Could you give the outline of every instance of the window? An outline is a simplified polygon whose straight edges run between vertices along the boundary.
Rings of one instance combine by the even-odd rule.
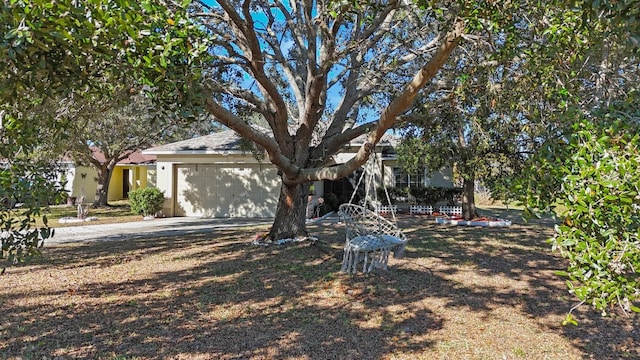
[[[408,174],[403,171],[401,167],[396,167],[393,169],[394,173],[395,183],[395,187],[400,188],[411,187],[409,188],[416,187],[420,187],[425,186],[425,177],[424,173],[412,174]]]

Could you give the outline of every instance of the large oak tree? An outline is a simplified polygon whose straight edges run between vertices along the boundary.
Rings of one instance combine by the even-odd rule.
[[[282,185],[276,216],[270,235],[274,239],[306,235],[305,212],[308,187],[311,181],[339,179],[351,173],[363,164],[382,135],[396,124],[421,92],[448,60],[451,53],[465,37],[477,42],[487,29],[511,20],[516,5],[469,2],[418,4],[406,1],[370,2],[305,1],[218,1],[213,5],[202,2],[194,12],[210,32],[214,59],[207,73],[211,75],[207,85],[211,95],[207,100],[206,109],[215,118],[264,150],[270,161],[280,170]],[[343,164],[332,166],[332,157],[353,139],[367,133],[367,141],[352,159]],[[269,126],[270,134],[264,134],[251,125],[247,113],[258,113]]]

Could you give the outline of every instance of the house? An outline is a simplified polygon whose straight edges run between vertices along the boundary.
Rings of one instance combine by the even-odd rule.
[[[124,159],[118,162],[114,169],[110,180],[108,194],[108,201],[112,201],[126,199],[130,190],[151,186],[155,186],[155,166],[156,156],[144,154],[139,150],[130,154]],[[60,180],[66,181],[65,190],[71,199],[76,199],[84,196],[85,202],[92,202],[95,198],[97,186],[97,172],[93,167],[87,166],[76,165],[72,159],[66,157],[60,162],[61,170]],[[93,157],[102,163],[106,161],[103,153],[97,148],[92,148],[93,153]]]
[[[243,141],[232,129],[204,136],[159,146],[144,150],[143,155],[156,155],[156,186],[164,192],[166,200],[162,211],[165,216],[228,217],[245,217],[268,218],[274,217],[279,197],[281,182],[276,167],[266,160],[258,161],[250,151],[243,150]],[[386,135],[378,145],[385,172],[376,180],[389,186],[394,186],[398,183],[416,185],[418,181],[422,181],[423,185],[442,186],[452,186],[451,174],[442,174],[429,178],[423,175],[408,175],[400,172],[393,149],[398,141]],[[349,177],[335,181],[318,181],[313,184],[313,194],[316,198],[333,192],[341,202],[347,202],[352,194],[359,172]],[[352,157],[362,144],[364,137],[354,140],[346,147],[344,152],[332,157],[335,164],[343,163]]]

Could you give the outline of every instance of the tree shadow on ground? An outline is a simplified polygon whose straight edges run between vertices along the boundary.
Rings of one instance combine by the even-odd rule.
[[[412,239],[406,256],[410,259],[436,258],[451,266],[434,272],[435,275],[445,276],[467,269],[479,275],[502,277],[517,281],[525,285],[520,288],[505,289],[498,286],[481,286],[465,287],[458,284],[443,283],[444,287],[436,287],[430,295],[448,298],[448,306],[463,307],[473,311],[487,312],[497,306],[511,306],[533,318],[545,317],[551,314],[564,316],[577,301],[569,292],[562,277],[555,275],[555,271],[566,269],[567,262],[552,251],[547,241],[553,234],[554,219],[546,218],[516,222],[512,227],[477,227],[438,225],[431,219],[405,217],[405,233]],[[640,332],[637,315],[624,313],[613,308],[609,317],[604,317],[587,305],[573,312],[580,322],[579,327],[551,325],[550,329],[563,334],[587,357],[601,359],[640,358]],[[514,220],[518,218],[518,211],[511,210],[506,217],[495,209],[490,215]]]
[[[321,238],[317,243],[304,242],[264,247],[251,245],[251,241],[261,229],[235,229],[186,236],[61,246],[45,249],[45,258],[34,264],[11,269],[6,288],[0,291],[0,302],[6,314],[0,327],[0,353],[7,357],[111,358],[115,356],[150,358],[209,358],[226,359],[311,357],[315,359],[355,358],[377,359],[391,357],[395,354],[415,354],[439,346],[432,334],[442,330],[451,319],[426,302],[435,301],[462,314],[472,312],[488,317],[496,308],[506,308],[534,319],[563,314],[569,307],[563,281],[552,274],[565,263],[550,253],[544,240],[549,234],[548,227],[515,227],[507,229],[484,229],[437,226],[417,217],[402,217],[400,221],[410,240],[406,259],[392,260],[390,270],[352,276],[339,273],[344,237],[342,226],[318,225],[310,229]],[[581,309],[582,326],[567,328],[534,321],[531,326],[563,334],[587,357],[610,358],[639,357],[638,350],[630,345],[638,343],[639,335],[635,327],[625,333],[609,329],[638,325],[621,319],[601,319],[597,314]],[[472,276],[507,280],[474,283]],[[38,285],[25,284],[30,279]]]
[[[318,358],[380,358],[397,347],[398,333],[406,334],[406,348],[428,348],[432,343],[409,339],[409,334],[442,328],[442,320],[427,309],[417,309],[409,317],[398,319],[384,307],[372,309],[357,297],[374,296],[362,292],[336,291],[333,274],[338,266],[334,254],[328,254],[307,243],[278,247],[263,248],[240,241],[247,233],[226,231],[222,242],[205,235],[182,238],[167,238],[131,243],[107,244],[103,243],[50,249],[48,257],[55,260],[23,271],[60,271],[72,274],[94,270],[113,270],[114,276],[122,275],[122,267],[134,269],[143,261],[159,256],[169,263],[187,260],[192,265],[175,271],[155,268],[143,277],[65,283],[60,288],[13,290],[10,296],[14,298],[54,298],[51,302],[34,305],[25,300],[21,306],[11,305],[3,337],[6,342],[0,349],[6,356],[74,356],[96,358],[120,355],[161,358],[194,357],[241,359],[253,357],[264,358],[287,358],[319,353]],[[363,343],[376,343],[373,347],[362,347]],[[361,326],[372,320],[371,326]]]

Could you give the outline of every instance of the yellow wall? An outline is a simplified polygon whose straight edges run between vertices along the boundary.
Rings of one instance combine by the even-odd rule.
[[[125,167],[116,166],[114,169],[110,180],[109,189],[107,196],[108,201],[121,200],[123,197],[122,185],[123,173],[123,168]]]
[[[116,166],[111,176],[107,197],[109,201],[121,200],[126,198],[123,193],[123,179],[124,169],[129,169],[129,191],[139,188],[144,188],[148,186],[155,186],[155,169],[148,170],[147,166],[142,165],[138,166],[134,165],[128,166]],[[68,170],[66,175],[68,183],[67,188],[71,196],[76,197],[84,196],[87,203],[94,202],[97,188],[97,171],[90,167],[79,166],[75,168]],[[148,176],[154,177],[149,181]]]
[[[127,198],[123,192],[123,183],[124,171],[126,168],[129,172],[128,175],[129,191],[131,191],[140,188],[144,188],[148,186],[148,178],[147,180],[148,173],[147,166],[127,165],[129,166],[116,166],[113,172],[110,182],[108,196],[108,201],[121,200]]]

